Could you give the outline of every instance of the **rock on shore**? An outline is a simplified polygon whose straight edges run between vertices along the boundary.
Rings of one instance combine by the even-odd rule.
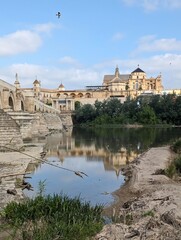
[[[139,157],[135,162],[128,167],[127,172],[129,172],[130,178],[128,182],[123,188],[116,192],[120,200],[117,204],[118,208],[117,209],[116,223],[105,225],[103,229],[95,238],[97,240],[120,240],[129,239],[138,240],[142,239],[155,240],[159,239],[162,240],[177,240],[181,239],[181,183],[174,181],[163,175],[161,169],[165,169],[173,156],[168,145],[167,147],[152,148]],[[123,197],[124,203],[122,200]]]

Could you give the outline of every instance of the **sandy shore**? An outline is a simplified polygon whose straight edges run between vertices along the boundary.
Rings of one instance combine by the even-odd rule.
[[[158,170],[166,168],[173,155],[167,145],[166,147],[152,148],[143,154],[126,169],[125,173],[129,180],[121,189],[115,192],[115,193],[120,199],[112,206],[104,211],[112,217],[116,223],[105,225],[103,229],[95,238],[97,240],[118,240],[131,239],[138,240],[142,239],[155,240],[159,239],[168,240],[173,239],[171,240],[181,239],[181,183],[177,181],[177,182],[170,179],[164,175],[159,174],[155,174]]]

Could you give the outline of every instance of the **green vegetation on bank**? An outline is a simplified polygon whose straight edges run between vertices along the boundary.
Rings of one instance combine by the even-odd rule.
[[[11,229],[11,239],[10,237],[7,239],[40,240],[51,240],[55,239],[72,240],[80,240],[91,239],[91,236],[93,236],[100,231],[103,226],[103,219],[101,215],[103,210],[103,206],[99,206],[97,205],[93,207],[87,202],[83,202],[78,198],[72,199],[66,196],[57,195],[49,196],[51,195],[45,196],[39,195],[33,199],[29,199],[21,203],[12,202],[7,205],[4,210],[1,217],[3,224],[1,224],[1,229]]]
[[[96,125],[119,124],[136,124],[149,125],[162,124],[177,125],[181,125],[181,96],[177,96],[174,94],[170,94],[161,96],[160,95],[144,96],[140,96],[135,99],[127,99],[123,104],[116,98],[106,100],[102,102],[96,101],[94,105],[86,104],[82,106],[77,102],[76,107],[75,114],[73,120],[74,124],[87,124]]]
[[[181,138],[178,139],[172,144],[170,148],[172,148],[170,149],[178,155],[171,161],[169,165],[165,171],[165,173],[168,177],[173,178],[179,176],[181,176]]]

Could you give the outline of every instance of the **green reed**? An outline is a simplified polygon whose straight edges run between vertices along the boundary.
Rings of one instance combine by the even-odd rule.
[[[99,205],[91,206],[89,202],[82,202],[79,197],[72,199],[65,195],[58,195],[56,194],[52,196],[51,195],[43,196],[38,196],[33,199],[29,199],[21,203],[12,202],[7,205],[4,210],[4,221],[15,229],[19,229],[16,232],[18,236],[21,236],[20,240],[21,239],[27,240],[31,239],[36,240],[51,240],[55,239],[72,240],[78,240],[91,239],[91,236],[93,236],[100,231],[103,225],[103,220],[102,216],[103,206]]]

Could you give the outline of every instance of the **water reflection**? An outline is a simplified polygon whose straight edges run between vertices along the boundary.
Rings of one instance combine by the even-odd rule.
[[[47,153],[46,157],[50,163],[56,164],[59,166],[77,171],[83,171],[89,176],[82,179],[76,176],[71,172],[64,171],[46,164],[36,165],[34,171],[32,180],[30,182],[36,190],[40,180],[42,181],[46,179],[46,193],[58,193],[62,192],[72,197],[79,195],[85,200],[89,201],[93,204],[99,203],[106,204],[110,204],[113,200],[111,193],[117,189],[124,183],[124,179],[121,174],[121,170],[124,165],[129,163],[134,160],[137,156],[148,148],[168,144],[181,136],[181,129],[167,128],[139,128],[135,129],[131,128],[109,128],[105,129],[101,128],[88,129],[84,128],[74,128],[73,131],[69,131],[62,133],[53,134],[47,137],[46,149]]]

